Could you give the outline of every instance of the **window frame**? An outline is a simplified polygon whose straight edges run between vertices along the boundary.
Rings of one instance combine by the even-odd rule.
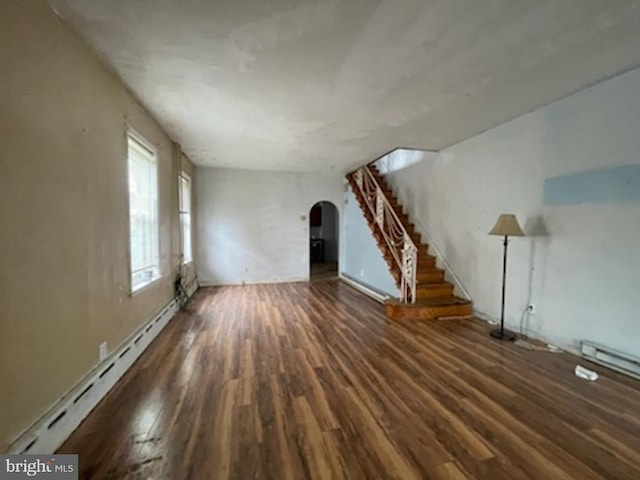
[[[178,208],[179,218],[180,240],[180,245],[181,265],[185,266],[193,263],[193,228],[192,224],[193,216],[193,192],[192,187],[193,185],[191,177],[188,173],[183,170],[181,170],[178,176]],[[190,246],[190,260],[185,260],[185,242],[182,219],[184,214],[189,216],[189,225],[190,233],[189,237],[191,245]],[[182,181],[187,181],[189,193],[188,211],[183,209]]]
[[[158,148],[149,141],[135,129],[127,124],[124,137],[127,180],[127,223],[128,229],[127,233],[128,245],[127,251],[128,255],[128,277],[129,295],[133,296],[159,281],[163,276],[160,258],[160,188],[159,169],[160,157]],[[156,246],[157,249],[156,254],[157,263],[156,268],[156,273],[151,279],[139,283],[134,286],[133,279],[131,235],[131,198],[130,183],[131,179],[130,174],[129,141],[132,140],[148,150],[153,154],[155,168],[156,210],[155,214]]]

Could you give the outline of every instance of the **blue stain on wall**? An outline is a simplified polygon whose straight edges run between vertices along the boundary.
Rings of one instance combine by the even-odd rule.
[[[640,165],[626,165],[628,166],[612,167],[544,179],[544,197],[543,204],[548,205],[572,205],[588,203],[626,203],[640,200]]]

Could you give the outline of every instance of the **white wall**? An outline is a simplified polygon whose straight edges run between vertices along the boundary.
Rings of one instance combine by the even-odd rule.
[[[536,304],[537,314],[529,319],[530,332],[564,346],[576,346],[579,340],[588,338],[640,357],[640,201],[638,167],[640,159],[640,70],[634,70],[507,123],[389,175],[409,213],[423,224],[471,295],[477,310],[495,318],[499,317],[502,256],[501,238],[486,235],[501,213],[515,213],[530,237],[513,239],[510,244],[507,301],[507,324],[516,329],[523,309],[531,302]],[[566,198],[564,204],[545,196],[545,182],[563,175],[560,192]],[[630,170],[636,174],[620,181],[618,166],[636,165]],[[607,193],[589,198],[593,189]]]
[[[253,283],[304,280],[309,277],[309,210],[316,202],[324,200],[332,202],[339,210],[340,219],[344,195],[344,178],[340,175],[325,175],[314,173],[298,173],[208,168],[198,168],[196,176],[196,202],[198,206],[198,216],[196,241],[198,254],[197,259],[201,283],[207,285]]]

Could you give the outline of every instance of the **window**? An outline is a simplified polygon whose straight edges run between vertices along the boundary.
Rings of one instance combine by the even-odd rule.
[[[179,198],[180,220],[182,247],[183,263],[188,263],[193,260],[192,255],[191,222],[191,182],[190,178],[186,173],[181,173],[179,181]]]
[[[159,260],[158,229],[158,192],[157,169],[157,153],[145,140],[129,131],[128,138],[129,201],[130,227],[130,250],[131,292],[136,291],[160,277]]]

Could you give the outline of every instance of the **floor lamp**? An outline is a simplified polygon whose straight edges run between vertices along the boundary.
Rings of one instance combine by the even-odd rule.
[[[516,216],[513,214],[501,214],[495,225],[489,233],[489,235],[504,236],[503,272],[502,283],[501,317],[500,324],[500,328],[491,331],[490,336],[503,340],[514,340],[516,335],[512,332],[504,329],[505,296],[506,288],[507,257],[508,239],[509,236],[518,236],[523,237],[525,234],[518,223]]]

